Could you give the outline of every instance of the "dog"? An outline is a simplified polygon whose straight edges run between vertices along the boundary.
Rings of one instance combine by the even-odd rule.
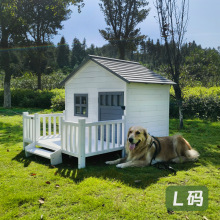
[[[112,165],[115,164],[117,168],[136,167],[143,167],[151,165],[152,161],[157,162],[168,162],[180,163],[190,161],[195,161],[199,158],[199,153],[191,147],[187,140],[184,139],[181,135],[177,135],[164,137],[154,137],[148,134],[147,130],[142,127],[138,126],[134,126],[129,129],[127,136],[126,151],[126,157],[122,158],[112,161],[106,161],[106,164]]]

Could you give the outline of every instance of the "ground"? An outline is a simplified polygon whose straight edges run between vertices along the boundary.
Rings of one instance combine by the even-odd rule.
[[[87,168],[78,170],[77,167],[77,159],[63,155],[64,163],[58,166],[50,166],[49,160],[41,158],[37,156],[26,158],[23,150],[22,137],[22,111],[29,111],[36,112],[41,110],[14,109],[10,110],[0,109],[0,196],[0,219],[93,219],[218,219],[219,215],[220,197],[220,190],[219,186],[220,178],[220,141],[219,137],[220,123],[198,120],[184,120],[184,129],[178,132],[178,120],[174,119],[170,119],[170,134],[181,133],[201,155],[199,161],[191,163],[171,165],[177,171],[177,175],[173,175],[169,170],[161,170],[154,167],[134,168],[118,169],[114,166],[104,165],[106,160],[116,159],[121,154],[119,152],[93,157],[87,159]],[[209,191],[209,201],[208,209],[204,211],[180,211],[168,212],[165,203],[165,194],[167,186],[206,186]]]

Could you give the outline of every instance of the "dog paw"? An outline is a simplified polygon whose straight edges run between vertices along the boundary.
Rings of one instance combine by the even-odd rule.
[[[106,161],[105,164],[112,165],[112,161]]]
[[[123,164],[117,164],[116,167],[119,168],[124,168]]]

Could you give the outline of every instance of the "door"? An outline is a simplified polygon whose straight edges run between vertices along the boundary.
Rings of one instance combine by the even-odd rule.
[[[124,108],[125,110],[124,103],[124,93],[122,92],[100,92],[99,95],[99,121],[115,120],[122,119],[122,117],[124,114]]]
[[[122,92],[100,92],[99,95],[99,113],[98,111],[99,117],[99,121],[118,120],[122,119],[122,117],[124,114],[125,107],[124,104],[124,93]],[[110,126],[110,141],[112,141],[112,126]],[[115,142],[117,139],[117,126],[115,126]],[[120,137],[122,134],[122,129],[120,126]],[[104,126],[104,134],[106,133],[106,126]],[[100,138],[100,128],[99,130],[99,140]],[[106,135],[104,135],[104,139],[105,141],[106,139]]]

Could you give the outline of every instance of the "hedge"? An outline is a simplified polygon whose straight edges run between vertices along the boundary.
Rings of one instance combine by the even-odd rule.
[[[43,90],[44,91],[39,90],[21,89],[12,89],[11,92],[12,107],[36,108],[39,108],[48,109],[52,107],[55,110],[64,110],[65,108],[65,90],[63,89]],[[3,107],[4,94],[4,91],[0,89],[0,102]]]
[[[195,117],[203,119],[209,119],[215,121],[219,121],[220,119],[220,87],[213,87],[209,88],[201,87],[188,88],[186,87],[183,91],[183,114],[185,118],[193,118]],[[178,107],[177,103],[171,95],[170,108],[170,116],[173,117],[178,117]],[[170,92],[173,93],[173,91]]]
[[[216,121],[220,121],[220,87],[205,88],[203,87],[196,87],[192,88],[185,88],[183,91],[184,96],[183,105],[183,112],[184,118],[192,118],[197,117],[203,119],[210,119]],[[61,111],[65,109],[65,89],[42,90],[44,91],[36,90],[12,89],[12,107],[37,108],[42,108],[47,109],[52,108],[57,111]],[[178,106],[173,96],[173,91],[171,90],[172,95],[170,101],[170,118],[178,118]],[[0,90],[0,102],[3,106],[3,90]]]

